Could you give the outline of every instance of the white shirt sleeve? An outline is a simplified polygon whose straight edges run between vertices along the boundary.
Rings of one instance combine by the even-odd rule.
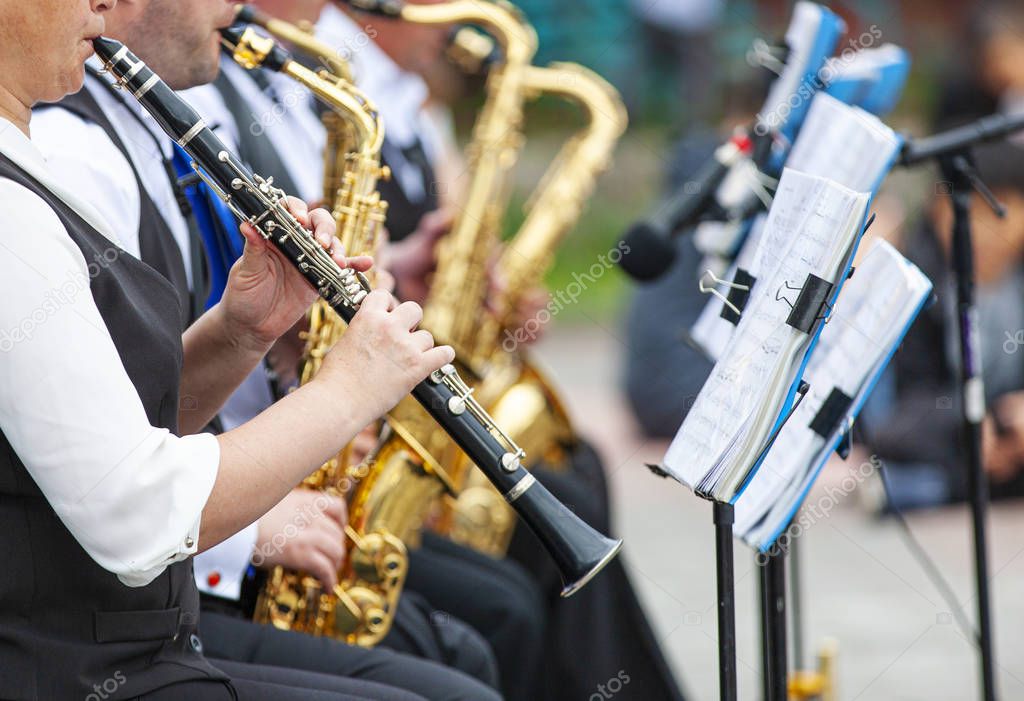
[[[197,551],[201,513],[215,482],[220,459],[218,439],[208,434],[180,437],[150,425],[138,393],[127,374],[90,291],[88,264],[51,208],[34,193],[8,180],[0,181],[0,335],[0,428],[65,526],[98,564],[117,575],[128,586],[144,586],[171,564],[189,557]]]

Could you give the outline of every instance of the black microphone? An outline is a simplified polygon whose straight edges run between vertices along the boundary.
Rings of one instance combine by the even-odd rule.
[[[676,250],[673,240],[676,233],[697,223],[716,203],[716,192],[730,170],[749,149],[749,141],[745,136],[734,138],[718,147],[709,161],[675,193],[660,204],[652,214],[631,226],[620,242],[620,250],[624,251],[619,264],[623,271],[636,280],[645,281],[653,280],[666,272],[674,262]]]
[[[974,144],[1001,139],[1024,129],[1024,115],[1019,114],[1013,115],[996,114],[987,116],[965,125],[931,136],[907,141],[901,154],[900,163],[905,166],[913,165],[930,158],[938,158],[963,151]]]

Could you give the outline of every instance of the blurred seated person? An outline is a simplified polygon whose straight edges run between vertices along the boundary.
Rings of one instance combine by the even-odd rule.
[[[950,269],[950,249],[953,218],[948,192],[940,181],[923,222],[907,235],[904,253],[933,280],[938,301],[919,316],[894,359],[895,395],[887,413],[867,427],[868,443],[889,468],[892,504],[904,509],[964,500],[966,488],[965,456],[961,442],[959,391],[959,352],[954,283]],[[981,362],[988,411],[983,426],[983,461],[994,498],[1024,495],[1024,344],[1024,236],[1024,148],[996,143],[975,149],[976,166],[982,179],[1007,208],[1007,216],[1000,220],[979,195],[973,194],[971,223],[974,242]]]
[[[624,338],[628,339],[622,374],[623,389],[642,433],[650,437],[669,438],[674,436],[711,371],[714,363],[690,341],[690,331],[710,298],[697,288],[704,256],[693,244],[693,233],[690,229],[675,238],[676,256],[671,267],[660,278],[637,284],[624,319]],[[712,156],[715,148],[727,138],[733,124],[744,120],[728,119],[728,129],[693,131],[681,139],[672,150],[666,175],[666,194],[675,192],[684,186]]]

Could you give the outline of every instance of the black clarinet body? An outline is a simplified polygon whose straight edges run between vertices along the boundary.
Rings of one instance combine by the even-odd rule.
[[[122,89],[132,94],[175,142],[191,156],[195,170],[241,220],[249,223],[287,258],[345,321],[351,321],[370,288],[363,276],[353,270],[340,268],[310,233],[286,210],[286,194],[273,186],[273,181],[253,174],[206,125],[197,112],[120,42],[100,37],[93,42],[97,54]],[[415,387],[412,394],[488,478],[540,540],[562,573],[565,597],[580,589],[618,553],[623,541],[606,537],[592,528],[560,502],[521,465],[524,454],[479,405],[453,366],[448,364]]]

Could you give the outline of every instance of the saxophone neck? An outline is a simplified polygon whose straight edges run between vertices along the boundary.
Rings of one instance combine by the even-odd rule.
[[[529,63],[536,52],[538,41],[536,32],[516,6],[503,0],[452,0],[448,2],[432,4],[409,3],[402,0],[346,0],[346,4],[355,10],[418,24],[445,26],[463,24],[471,24],[482,28],[498,42],[508,63]]]
[[[599,175],[606,170],[615,147],[627,124],[627,113],[618,92],[600,76],[577,64],[556,63],[544,68],[530,66],[525,77],[525,84],[535,93],[559,96],[579,106],[584,114],[584,126],[568,140],[550,166],[527,203],[527,217],[520,228],[507,244],[496,265],[496,274],[505,283],[492,297],[491,303],[497,322],[484,325],[480,340],[481,348],[494,348],[498,335],[509,324],[523,294],[540,283],[550,265],[557,247],[576,223]]]
[[[501,47],[500,61],[491,68],[487,80],[485,104],[477,119],[467,151],[469,179],[464,201],[451,231],[440,244],[436,275],[424,311],[424,326],[445,342],[470,353],[488,293],[487,268],[499,242],[502,222],[510,193],[509,173],[517,161],[523,144],[522,125],[526,92],[525,77],[537,48],[536,33],[515,8],[505,3],[455,0],[447,3],[424,5],[403,5],[400,16],[409,21],[430,24],[468,23],[486,30]]]
[[[319,99],[352,124],[359,148],[379,154],[383,139],[383,123],[378,111],[369,98],[346,79],[332,74],[325,70],[314,71],[297,62],[275,39],[261,35],[249,26],[243,27],[237,25],[221,30],[223,44],[237,63],[247,69],[263,68],[284,74],[309,90]]]
[[[350,64],[340,53],[315,37],[312,22],[302,22],[294,24],[271,16],[251,4],[238,4],[236,8],[236,21],[255,25],[263,28],[273,36],[289,44],[299,52],[317,61],[330,73],[349,82],[354,82]]]

